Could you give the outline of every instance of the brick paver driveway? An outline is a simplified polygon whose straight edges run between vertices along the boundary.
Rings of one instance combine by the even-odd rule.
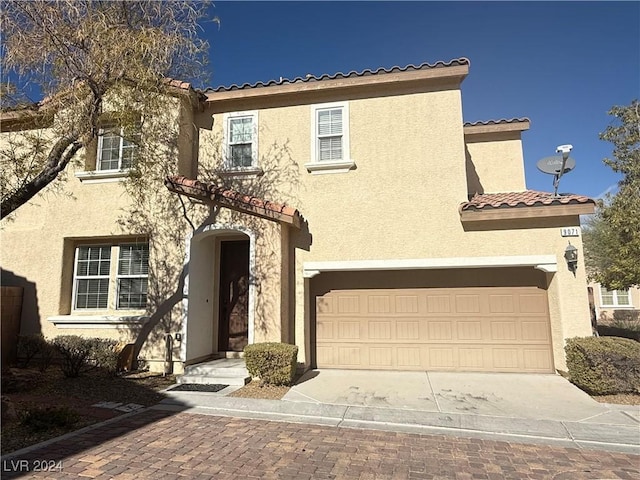
[[[278,422],[148,410],[60,441],[20,457],[3,461],[3,477],[127,479],[149,478],[230,479],[246,478],[317,479],[343,478],[356,479],[402,479],[406,478],[481,479],[639,479],[640,456],[579,449],[523,444],[449,436],[406,434]],[[50,471],[25,472],[28,466]]]

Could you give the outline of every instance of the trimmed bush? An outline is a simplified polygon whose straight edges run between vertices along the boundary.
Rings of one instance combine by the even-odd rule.
[[[259,377],[263,383],[273,385],[290,385],[293,380],[296,371],[298,347],[294,345],[279,343],[258,343],[245,346],[244,350],[246,366],[249,373],[252,377]]]
[[[46,341],[41,350],[37,359],[37,365],[40,372],[44,372],[48,369],[52,362],[55,356],[56,350],[53,344],[48,341]]]
[[[49,349],[49,344],[42,334],[31,334],[27,335],[21,335],[18,337],[17,350],[19,359],[21,360],[22,366],[27,367],[36,356]]]
[[[600,336],[613,337],[619,337],[631,339],[640,342],[640,330],[633,328],[629,328],[619,327],[612,325],[598,325],[597,328],[598,333]]]
[[[610,337],[588,337],[569,339],[565,347],[570,380],[577,386],[590,394],[599,395],[640,392],[640,343],[626,338]]]
[[[93,351],[92,344],[92,340],[75,335],[57,336],[53,341],[54,346],[58,352],[62,355],[62,362],[61,366],[63,372],[66,377],[78,377],[81,373],[89,368],[89,361]]]
[[[121,350],[119,342],[115,340],[107,339],[94,338],[90,339],[91,344],[91,361],[94,365],[110,374],[115,374],[118,370],[118,365],[120,350]]]

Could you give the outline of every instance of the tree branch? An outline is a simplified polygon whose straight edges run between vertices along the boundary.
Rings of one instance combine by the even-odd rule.
[[[0,207],[1,213],[0,219],[3,219],[28,201],[58,177],[59,173],[63,171],[77,152],[83,145],[79,142],[77,136],[67,136],[58,140],[49,153],[46,164],[40,173],[30,181],[22,186],[7,198],[3,200]]]

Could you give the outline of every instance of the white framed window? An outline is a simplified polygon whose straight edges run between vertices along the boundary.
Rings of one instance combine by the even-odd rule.
[[[632,307],[629,290],[607,290],[604,286],[600,286],[600,303],[602,307]]]
[[[350,157],[349,124],[349,102],[344,102],[327,104],[311,105],[312,122],[311,127],[311,162],[305,165],[310,172],[334,173],[347,171],[356,166]]]
[[[78,245],[75,250],[72,302],[72,309],[76,311],[117,309],[115,310],[136,310],[145,309],[147,301],[149,250],[148,243],[123,243],[112,245]],[[111,262],[117,257],[117,262]]]
[[[258,115],[257,111],[252,111],[248,112],[236,112],[225,114],[224,141],[224,170],[241,171],[247,172],[258,168]]]
[[[149,253],[148,244],[123,244],[119,246],[119,253],[117,277],[117,309],[145,309],[147,301],[148,273],[148,267]]]
[[[110,277],[110,270],[111,246],[79,246],[76,250],[74,278],[74,300],[73,304],[75,309],[104,309],[108,308],[108,296]]]
[[[115,127],[107,127],[100,130],[98,140],[98,147],[96,163],[96,171],[116,171],[129,169],[133,166],[137,146],[136,143],[124,137],[124,129]]]

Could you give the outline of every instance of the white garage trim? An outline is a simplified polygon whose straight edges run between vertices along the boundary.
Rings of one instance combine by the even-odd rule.
[[[303,262],[303,278],[311,278],[321,272],[344,271],[391,270],[438,269],[448,268],[509,267],[530,266],[546,272],[552,273],[557,271],[557,258],[553,255],[530,255],[526,256],[469,257],[432,258],[424,259],[399,259],[377,260],[335,261],[313,262]]]

